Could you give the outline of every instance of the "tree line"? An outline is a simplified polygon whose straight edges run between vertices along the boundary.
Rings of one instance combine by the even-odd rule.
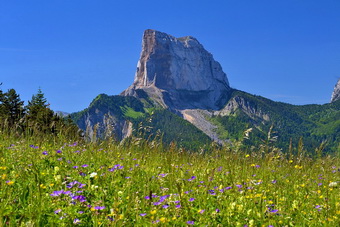
[[[0,87],[0,129],[1,133],[6,133],[19,135],[25,135],[28,133],[29,135],[46,134],[50,134],[57,135],[62,134],[69,137],[79,137],[79,129],[70,118],[65,118],[55,113],[51,110],[42,90],[39,87],[37,94],[32,95],[32,100],[28,101],[28,105],[24,105],[24,101],[20,100],[20,95],[12,88],[5,92]]]

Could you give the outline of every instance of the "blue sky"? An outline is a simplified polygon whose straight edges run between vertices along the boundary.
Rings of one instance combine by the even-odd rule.
[[[330,97],[335,84],[340,75],[340,0],[287,0],[283,1],[265,0],[250,0],[182,1],[146,0],[142,1],[122,0],[48,0],[12,1],[0,1],[0,81],[2,90],[15,88],[23,100],[28,101],[40,86],[53,110],[72,112],[83,110],[100,93],[117,95],[132,83],[141,48],[141,39],[144,30],[151,28],[179,37],[190,35],[198,39],[222,66],[232,87],[275,100],[296,104],[326,103],[330,101]]]

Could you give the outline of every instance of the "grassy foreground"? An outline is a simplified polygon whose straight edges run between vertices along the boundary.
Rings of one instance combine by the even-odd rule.
[[[46,142],[42,139],[24,139],[6,138],[2,136],[0,142],[0,226],[151,226],[308,226],[337,226],[340,221],[340,200],[339,191],[340,169],[339,157],[325,157],[313,159],[294,156],[288,157],[279,153],[271,153],[264,155],[260,152],[248,153],[217,149],[209,154],[187,153],[174,148],[165,149],[159,146],[130,144],[122,146],[107,143],[99,145],[60,141]]]

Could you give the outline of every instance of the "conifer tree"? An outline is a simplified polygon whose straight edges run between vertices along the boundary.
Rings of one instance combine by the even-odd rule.
[[[44,95],[44,94],[40,88],[39,88],[37,94],[33,95],[31,101],[28,102],[27,109],[27,118],[28,127],[31,129],[39,131],[44,132],[48,131],[52,123],[54,117],[54,113],[49,107],[49,103],[48,105],[47,100]]]
[[[24,113],[24,103],[25,102],[21,101],[20,96],[16,93],[15,89],[9,89],[6,93],[2,93],[1,96],[1,107],[0,107],[2,122],[7,121],[8,123],[8,127],[12,127],[16,124],[18,124],[20,119],[23,117]]]

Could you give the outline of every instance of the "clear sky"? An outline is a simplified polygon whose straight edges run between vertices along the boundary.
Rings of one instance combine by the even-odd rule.
[[[222,66],[232,87],[275,100],[296,104],[326,103],[330,101],[332,91],[340,74],[340,0],[286,0],[282,1],[272,0],[167,0],[48,0],[2,0],[0,4],[0,79],[2,91],[14,87],[25,102],[35,94],[40,86],[53,110],[72,112],[83,110],[100,93],[115,95],[127,88],[133,81],[137,63],[141,49],[141,39],[144,29],[155,29],[179,37],[190,35],[198,39]]]

